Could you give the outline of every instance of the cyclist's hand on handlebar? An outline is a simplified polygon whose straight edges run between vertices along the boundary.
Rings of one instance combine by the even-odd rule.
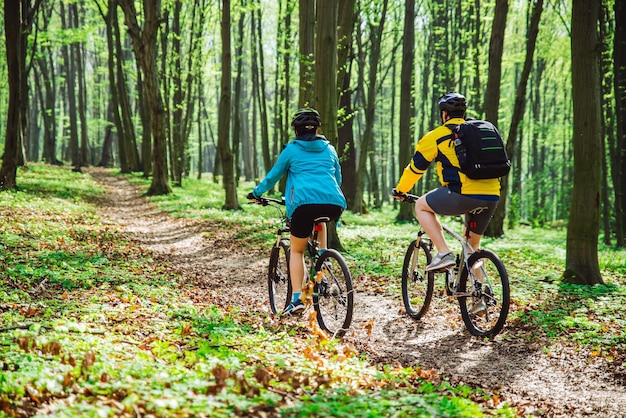
[[[250,203],[259,203],[261,202],[261,198],[255,195],[254,192],[250,192],[247,196],[247,199],[253,202]]]
[[[406,194],[401,192],[398,192],[395,188],[393,189],[392,190],[392,197],[397,200],[400,201],[404,201],[406,197]]]

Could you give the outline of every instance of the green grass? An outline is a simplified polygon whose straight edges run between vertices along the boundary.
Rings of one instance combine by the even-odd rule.
[[[479,389],[451,386],[416,369],[379,368],[340,342],[331,342],[308,335],[304,329],[287,332],[260,318],[243,317],[234,306],[225,306],[170,272],[165,263],[153,259],[127,240],[116,226],[101,222],[94,203],[105,193],[90,177],[61,168],[34,164],[18,173],[19,190],[2,193],[0,205],[0,416],[114,416],[134,414],[164,416],[230,416],[252,411],[289,416],[313,416],[326,413],[337,416],[373,416],[368,411],[407,416],[438,414],[442,416],[480,416],[493,411],[513,417],[514,411],[505,405],[487,406],[492,395]],[[266,208],[244,205],[244,209],[226,214],[220,208],[220,187],[208,182],[186,182],[185,187],[166,197],[152,198],[161,208],[179,216],[196,217],[238,230],[243,244],[250,248],[268,243],[277,220]],[[133,177],[133,181],[145,186],[145,180]],[[378,248],[377,239],[372,238],[371,248]]]
[[[170,272],[166,263],[156,260],[126,239],[125,233],[99,219],[95,204],[105,191],[89,177],[66,169],[35,164],[18,173],[18,190],[0,193],[0,406],[0,417],[21,415],[96,416],[142,415],[171,416],[232,416],[247,411],[287,416],[458,416],[516,416],[516,411],[505,404],[493,405],[494,393],[466,386],[452,386],[435,375],[418,369],[374,365],[339,341],[329,342],[307,334],[306,329],[284,330],[262,316],[252,319]],[[606,285],[591,287],[563,285],[559,279],[564,263],[564,231],[521,228],[498,240],[485,239],[485,246],[497,251],[506,262],[513,285],[514,308],[509,319],[512,336],[531,339],[541,334],[548,350],[551,342],[566,341],[601,352],[607,359],[620,363],[626,350],[624,250],[601,248],[600,258]],[[244,182],[239,185],[240,210],[224,212],[222,186],[206,180],[187,180],[170,195],[149,198],[174,216],[197,218],[237,231],[238,246],[256,251],[270,245],[278,220],[273,209],[245,203],[245,196],[254,184]],[[418,229],[415,223],[396,224],[392,207],[362,217],[345,212],[339,232],[353,274],[367,276],[367,282],[397,286],[399,269],[406,246]],[[148,181],[136,175],[126,177],[147,191]]]

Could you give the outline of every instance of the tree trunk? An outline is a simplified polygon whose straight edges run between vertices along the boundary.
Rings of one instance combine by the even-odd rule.
[[[21,49],[21,10],[23,1],[5,1],[4,10],[5,40],[9,95],[6,128],[5,146],[0,171],[0,190],[14,189],[16,185],[17,159],[18,147],[21,142],[19,138],[22,134],[20,112],[20,89],[23,70],[20,65],[22,55],[26,52]]]
[[[319,55],[320,50],[315,48],[316,12],[316,0],[300,0],[299,3],[299,72],[299,84],[298,107],[319,106],[314,100],[314,83],[316,76],[313,70],[319,60],[315,53],[316,49]],[[319,7],[323,4],[326,6],[324,2],[317,2]],[[336,3],[336,0],[328,0],[332,3]],[[321,121],[326,121],[323,117]],[[317,20],[321,25],[321,21]]]
[[[336,82],[337,70],[337,38],[338,4],[337,0],[318,0],[316,6],[317,34],[315,48],[315,68],[314,89],[315,97],[313,105],[319,111],[322,122],[321,131],[336,149],[338,145],[337,116],[338,99]],[[342,251],[343,247],[337,234],[335,223],[328,223],[328,247]],[[300,105],[305,106],[307,102],[302,102],[302,88],[310,88],[309,84],[304,85],[300,84]],[[305,83],[309,83],[313,78],[309,73],[309,80]],[[303,74],[301,69],[300,78],[302,83]],[[303,49],[300,43],[300,50],[302,55]]]
[[[73,45],[69,44],[62,47],[62,53],[64,61],[65,77],[65,86],[68,110],[69,128],[69,154],[74,171],[81,171],[82,163],[80,156],[78,128],[76,97],[76,83],[75,58],[73,52]],[[71,8],[66,10],[64,4],[60,2],[60,11],[63,29],[71,29]]]
[[[365,181],[367,166],[367,155],[370,151],[372,146],[374,135],[374,122],[375,117],[378,75],[377,71],[381,53],[381,44],[388,3],[388,0],[383,0],[380,12],[379,19],[375,22],[370,22],[370,48],[367,98],[365,104],[365,128],[362,141],[360,146],[359,157],[357,165],[357,186],[352,210],[357,213],[365,213],[366,209],[364,206],[363,198],[365,189]]]
[[[412,122],[415,114],[413,91],[414,81],[415,16],[415,0],[406,0],[405,5],[404,34],[403,38],[402,57],[400,100],[399,143],[399,149],[398,160],[402,168],[408,163],[413,154],[414,145],[413,130],[414,127]],[[396,219],[403,221],[414,219],[414,209],[413,205],[405,204],[401,204]]]
[[[512,117],[507,140],[506,149],[510,159],[513,159],[517,151],[516,145],[519,126],[524,115],[527,92],[528,81],[532,66],[541,16],[543,9],[543,0],[537,0],[534,4],[532,16],[528,29],[527,35],[526,54],[523,68],[517,89]],[[503,226],[505,218],[509,176],[505,176],[501,178],[501,197],[495,212],[485,235],[493,237],[500,237],[505,234]]]
[[[116,77],[115,50],[115,42],[114,37],[120,32],[115,28],[119,28],[117,16],[117,10],[118,4],[117,0],[108,0],[108,5],[106,13],[101,9],[99,3],[96,2],[101,16],[105,22],[106,27],[107,49],[108,53],[107,62],[110,101],[109,101],[108,120],[113,122],[116,132],[115,136],[118,140],[119,163],[122,172],[126,173],[130,172],[125,154],[125,150],[120,146],[123,141],[124,135],[124,130],[119,110],[120,109],[118,89]],[[112,157],[113,142],[111,142],[111,156],[104,156],[105,152],[108,152],[106,140],[109,139],[113,140],[114,135],[109,135],[105,135],[105,143],[103,146],[103,154],[99,165],[103,166],[107,166],[109,161]],[[110,125],[107,125],[107,134],[108,134]],[[121,60],[120,55],[117,60]]]
[[[504,43],[504,39],[508,10],[508,0],[496,0],[495,10],[491,33],[489,52],[489,67],[487,84],[484,99],[485,119],[498,126],[498,116],[501,87],[502,59]],[[501,197],[495,212],[485,233],[486,236],[499,237],[503,235],[504,218],[506,214],[506,176],[504,182],[501,186]],[[518,85],[518,92],[526,93],[526,81],[524,80]],[[527,43],[527,63],[528,61],[530,43]],[[507,142],[514,144],[509,138]],[[523,113],[517,116],[521,119]],[[530,28],[527,36],[531,35]],[[510,128],[509,135],[513,132]],[[534,41],[532,45],[534,52]],[[523,104],[520,110],[523,110]],[[519,100],[518,96],[515,101]]]
[[[36,62],[42,82],[40,101],[42,110],[41,114],[44,126],[43,143],[43,149],[42,160],[50,164],[60,164],[60,162],[56,157],[56,117],[55,94],[56,88],[55,84],[54,65],[51,63],[52,55],[51,51],[48,56],[44,56],[36,58]]]
[[[590,285],[603,283],[599,268],[597,250],[598,246],[601,176],[601,123],[600,73],[597,26],[601,4],[601,0],[573,0],[572,19],[572,80],[574,127],[574,178],[571,199],[571,207],[567,233],[566,263],[564,275],[565,282]]]
[[[240,162],[244,158],[240,158],[241,144],[244,143],[245,150],[245,141],[241,141],[243,132],[242,126],[243,120],[242,116],[243,112],[242,93],[243,95],[243,61],[244,27],[245,14],[241,10],[239,13],[237,27],[237,38],[235,46],[236,67],[236,71],[234,87],[233,124],[233,151],[235,162],[235,171],[237,180],[241,177],[243,171],[240,166]],[[244,166],[247,164],[244,161]]]
[[[165,112],[158,79],[158,72],[156,56],[157,50],[157,34],[160,21],[161,4],[160,0],[144,0],[144,25],[143,29],[139,27],[133,0],[119,0],[124,11],[126,25],[132,40],[136,57],[144,77],[144,91],[149,110],[153,138],[152,161],[152,181],[147,193],[149,195],[159,195],[171,193],[171,188],[168,182],[168,173],[165,128]]]
[[[124,67],[126,52],[122,46],[119,22],[117,18],[117,12],[114,11],[115,16],[112,15],[112,23],[115,34],[115,46],[116,68],[117,78],[116,83],[121,119],[123,126],[123,134],[118,135],[118,148],[120,155],[120,160],[124,157],[124,163],[121,165],[123,173],[128,173],[136,171],[140,171],[140,166],[136,148],[136,136],[126,78]],[[147,125],[143,125],[144,132],[150,133],[151,129]],[[138,80],[141,80],[141,68],[138,68]],[[137,58],[137,67],[141,66]],[[139,106],[143,106],[141,99]]]
[[[171,75],[173,88],[172,105],[172,125],[171,129],[172,135],[172,165],[173,185],[177,187],[182,187],[182,177],[184,166],[184,154],[185,148],[182,129],[183,107],[184,107],[183,96],[181,66],[181,27],[180,23],[182,4],[180,0],[176,0],[174,4],[174,13],[171,19],[172,23],[170,35],[172,51],[170,57],[172,70]]]
[[[617,132],[615,151],[612,155],[612,176],[615,199],[616,242],[619,247],[626,247],[626,55],[623,51],[626,51],[626,3],[622,1],[616,1],[614,6],[615,10],[615,28],[613,54],[615,109]]]
[[[350,209],[353,205],[356,188],[356,154],[355,141],[353,129],[354,113],[352,106],[352,89],[350,85],[352,61],[352,37],[356,20],[355,5],[355,0],[339,1],[338,18],[338,30],[337,39],[338,45],[337,70],[337,85],[342,87],[339,91],[339,108],[344,116],[338,121],[338,132],[337,149],[342,171],[342,190],[347,201],[347,205]]]
[[[84,59],[83,47],[82,43],[76,42],[72,45],[73,54],[76,65],[77,96],[78,104],[77,109],[80,122],[80,130],[79,134],[80,144],[79,156],[81,165],[84,166],[89,165],[89,147],[86,110],[87,103],[87,99],[85,82]],[[79,20],[79,11],[76,3],[70,5],[70,18],[72,21],[72,27],[77,28],[81,27]]]
[[[100,161],[97,165],[101,167],[109,167],[113,166],[113,141],[115,134],[113,131],[113,127],[114,125],[112,121],[114,112],[113,107],[113,101],[109,99],[108,103],[107,116],[107,121],[109,121],[106,125],[105,132]]]
[[[234,173],[234,163],[229,141],[231,117],[231,54],[230,31],[231,26],[230,17],[230,0],[222,0],[221,41],[222,39],[222,57],[221,92],[219,110],[218,143],[218,149],[222,166],[223,176],[222,182],[225,192],[225,209],[240,209],[236,191],[236,181]]]

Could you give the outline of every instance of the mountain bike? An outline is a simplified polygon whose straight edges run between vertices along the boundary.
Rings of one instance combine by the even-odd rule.
[[[316,314],[317,321],[320,327],[331,335],[337,337],[343,336],[348,329],[352,320],[354,301],[351,274],[344,259],[340,253],[333,249],[328,249],[320,253],[319,248],[318,233],[323,229],[323,224],[329,222],[331,218],[321,217],[314,220],[314,228],[308,243],[305,257],[309,272],[303,284],[303,293],[311,293],[312,304]],[[280,200],[267,197],[260,197],[255,203],[276,208],[280,215],[281,223],[277,230],[276,239],[271,251],[267,278],[270,307],[273,314],[279,314],[292,301],[292,288],[289,271],[290,242],[289,237],[289,222],[282,208],[285,204],[284,199]]]
[[[458,242],[461,248],[456,254],[456,265],[451,268],[426,272],[425,267],[432,262],[434,246],[423,230],[418,231],[418,237],[409,244],[404,260],[402,271],[402,297],[407,314],[412,318],[418,320],[427,312],[433,296],[435,276],[439,275],[443,277],[446,295],[458,301],[462,318],[467,329],[473,336],[493,337],[501,331],[507,318],[510,304],[510,291],[508,275],[503,263],[494,252],[487,250],[474,251],[468,241],[468,233],[463,237],[447,226],[442,224],[444,232]],[[405,193],[403,202],[416,203],[418,196]]]

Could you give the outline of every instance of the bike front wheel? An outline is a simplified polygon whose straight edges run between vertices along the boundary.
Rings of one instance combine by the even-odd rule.
[[[460,310],[464,322],[468,330],[472,335],[484,337],[493,337],[501,331],[507,318],[510,304],[510,289],[508,275],[503,264],[496,254],[487,250],[481,250],[471,255],[468,260],[469,270],[465,266],[460,277],[458,290],[461,295],[459,299]]]
[[[414,240],[408,247],[404,260],[402,271],[402,297],[406,312],[412,319],[420,319],[427,311],[432,300],[434,285],[434,273],[425,271],[426,266],[431,262],[432,257],[426,242],[420,241]]]
[[[321,276],[315,278],[313,297],[313,302],[319,326],[333,336],[338,337],[343,336],[351,324],[353,312],[354,299],[351,275],[346,263],[342,256],[335,250],[329,249],[319,256],[315,266],[315,272],[321,272]]]
[[[287,243],[281,241],[279,245],[272,248],[268,271],[268,287],[270,307],[273,314],[281,313],[284,310],[292,299],[292,288],[289,276],[289,247]]]

